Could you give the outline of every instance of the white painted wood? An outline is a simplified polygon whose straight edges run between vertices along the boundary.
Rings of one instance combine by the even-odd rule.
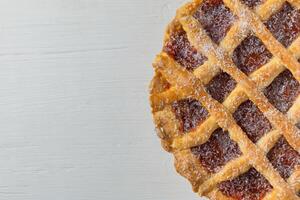
[[[161,47],[163,32],[167,23],[175,13],[175,10],[184,0],[0,0],[0,112],[0,200],[117,200],[121,199],[140,200],[177,200],[200,199],[191,190],[190,184],[175,172],[171,156],[163,151],[155,134],[149,109],[147,88],[152,75],[151,62]]]

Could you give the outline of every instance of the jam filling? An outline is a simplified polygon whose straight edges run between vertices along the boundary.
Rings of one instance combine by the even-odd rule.
[[[191,71],[195,70],[195,69],[203,64],[207,59],[206,57],[199,53],[197,51],[190,43],[185,32],[183,30],[176,32],[171,35],[169,41],[167,41],[163,49],[167,54],[168,54],[180,64],[188,70]]]
[[[300,92],[300,85],[298,81],[294,78],[292,74],[289,70],[285,70],[275,78],[271,84],[267,87],[265,88],[264,93],[265,95],[268,99],[270,103],[280,111],[284,113],[286,113],[293,104]]]
[[[295,9],[287,2],[283,4],[283,6],[277,13],[273,14],[265,24],[270,31],[278,41],[282,43],[285,47],[288,47],[298,36],[300,32],[300,11]]]
[[[234,113],[233,116],[237,123],[247,135],[250,140],[255,143],[264,135],[272,129],[272,127],[269,121],[268,120],[258,108],[255,104],[249,100],[243,102]]]
[[[232,91],[235,88],[237,83],[236,82],[231,76],[224,72],[221,72],[210,81],[206,86],[206,88],[209,94],[215,99],[221,103],[222,103],[225,99]]]
[[[195,18],[200,22],[207,33],[215,43],[219,44],[222,39],[223,39],[230,28],[233,22],[234,18],[233,14],[230,11],[224,4],[222,0],[205,0],[203,4],[198,8],[194,15]]]
[[[296,127],[300,129],[300,122],[296,123],[298,124],[295,124]]]
[[[190,131],[195,128],[203,122],[208,116],[208,111],[201,105],[199,101],[195,100],[196,99],[186,98],[188,99],[184,99],[177,101],[175,101],[172,105],[173,110],[177,119],[180,120],[181,124],[181,131],[186,132]]]
[[[270,191],[271,191],[272,187],[268,181],[256,170],[256,169],[252,168],[247,172],[239,176],[235,179],[222,182],[219,186],[219,190],[225,195],[229,197],[233,198],[237,200],[259,200],[263,199],[266,194]]]
[[[199,146],[191,148],[192,153],[198,158],[202,166],[208,171],[212,173],[214,173],[221,169],[226,163],[242,154],[239,148],[237,143],[231,140],[229,136],[227,131],[223,131],[223,130],[219,128],[212,134],[209,140],[205,143]]]
[[[242,2],[251,8],[253,8],[259,5],[264,1],[262,0],[242,0]]]
[[[238,68],[246,74],[248,75],[250,74],[268,62],[272,57],[272,55],[259,38],[255,36],[251,35],[244,39],[238,47],[234,50],[232,59]]]
[[[297,165],[300,165],[300,157],[299,153],[292,148],[288,143],[284,137],[281,137],[275,145],[269,152],[267,155],[267,157],[270,161],[274,167],[284,179],[288,179]]]

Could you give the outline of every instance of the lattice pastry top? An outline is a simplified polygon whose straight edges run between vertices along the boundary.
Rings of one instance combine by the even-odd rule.
[[[150,101],[158,135],[162,140],[162,146],[168,151],[173,153],[175,158],[175,166],[178,172],[190,181],[194,190],[203,196],[218,200],[227,199],[243,200],[278,199],[300,199],[300,88],[300,0],[194,0],[178,10],[175,18],[168,27],[166,32],[163,49],[154,62],[155,75],[151,83],[150,96]]]

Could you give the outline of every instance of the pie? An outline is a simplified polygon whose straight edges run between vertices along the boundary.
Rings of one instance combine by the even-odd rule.
[[[202,196],[217,200],[235,200],[300,199],[300,61],[300,0],[194,0],[180,8],[167,29],[162,50],[156,58],[153,65],[155,73],[150,86],[150,101],[157,134],[161,138],[162,146],[174,155],[176,171],[189,180],[195,192]]]

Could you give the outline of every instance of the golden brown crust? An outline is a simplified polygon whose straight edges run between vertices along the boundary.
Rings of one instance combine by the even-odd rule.
[[[252,11],[237,0],[224,0],[225,5],[241,20],[236,20],[224,38],[218,46],[212,42],[200,24],[192,15],[195,9],[201,4],[202,0],[195,0],[185,5],[177,11],[176,17],[168,27],[165,36],[164,43],[168,41],[172,33],[181,29],[185,31],[190,42],[197,50],[205,55],[209,59],[203,65],[192,72],[186,70],[166,53],[162,52],[158,55],[154,63],[155,74],[150,87],[150,101],[157,132],[162,141],[162,146],[174,155],[176,171],[191,182],[194,191],[213,199],[220,200],[231,199],[220,192],[217,187],[219,183],[238,176],[253,167],[267,179],[274,189],[266,195],[263,199],[300,199],[296,194],[300,189],[300,167],[296,168],[290,178],[286,182],[277,172],[265,156],[283,134],[289,143],[299,154],[300,148],[299,130],[294,126],[300,120],[300,96],[286,114],[281,113],[271,105],[261,91],[275,79],[286,67],[290,70],[295,78],[300,82],[300,64],[297,60],[300,56],[300,36],[287,49],[275,39],[262,22],[279,9],[285,1],[279,0],[267,0]],[[202,167],[199,160],[191,153],[190,148],[205,143],[218,127],[228,131],[231,139],[237,143],[243,154],[242,156],[229,162],[216,174],[209,173]],[[273,54],[273,58],[265,65],[248,76],[238,70],[231,58],[233,51],[250,32],[254,32],[256,36],[260,38],[269,51]],[[247,99],[251,100],[263,113],[271,123],[274,129],[255,144],[249,140],[245,133],[236,123],[232,115],[239,105]],[[191,97],[196,99],[209,111],[209,117],[195,129],[186,134],[181,134],[180,123],[172,110],[171,103],[177,100]],[[222,104],[211,98],[203,87],[221,70],[227,73],[239,83]],[[291,4],[298,9],[300,4],[298,0],[289,0]]]

